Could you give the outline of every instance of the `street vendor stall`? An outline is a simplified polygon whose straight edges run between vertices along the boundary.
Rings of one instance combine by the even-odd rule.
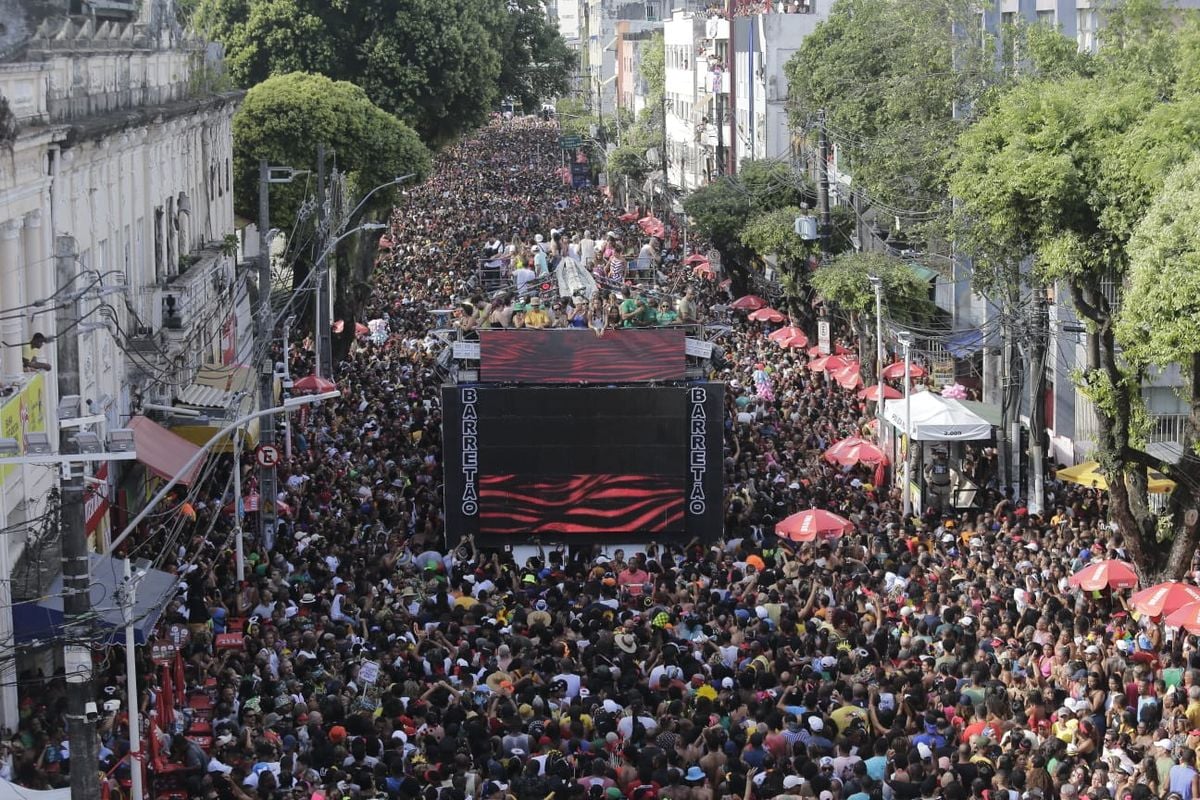
[[[883,434],[885,447],[890,447],[893,463],[902,464],[911,457],[907,490],[912,494],[914,509],[920,512],[925,505],[932,504],[941,509],[962,508],[973,506],[980,486],[972,480],[964,466],[963,442],[986,441],[994,437],[994,425],[959,402],[930,391],[914,392],[909,398],[885,400],[884,417],[889,426]],[[917,446],[913,452],[908,452],[907,441],[910,437]],[[904,470],[897,470],[897,479],[903,481]]]

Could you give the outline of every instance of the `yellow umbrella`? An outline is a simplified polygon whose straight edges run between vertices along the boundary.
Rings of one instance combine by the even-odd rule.
[[[1103,490],[1108,490],[1108,482],[1105,476],[1100,470],[1100,464],[1094,461],[1090,461],[1059,470],[1055,473],[1060,480]],[[1175,482],[1156,471],[1149,471],[1148,490],[1153,493],[1170,493],[1176,486]]]

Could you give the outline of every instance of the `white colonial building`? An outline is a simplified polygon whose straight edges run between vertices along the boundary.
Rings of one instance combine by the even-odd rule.
[[[54,343],[35,350],[29,344],[36,336],[78,337],[82,412],[103,416],[108,429],[126,428],[138,402],[173,398],[190,386],[202,364],[232,364],[249,324],[235,310],[248,311],[227,238],[234,234],[231,120],[241,93],[219,90],[220,52],[181,32],[171,2],[111,2],[90,16],[72,16],[69,0],[0,0],[0,123],[0,325],[0,437],[24,445],[26,433],[46,432],[57,450],[57,361]],[[13,638],[10,576],[22,557],[40,559],[52,551],[55,532],[41,522],[52,500],[56,471],[42,467],[0,467],[0,559],[0,641],[9,646]],[[156,465],[114,461],[94,471],[87,504],[88,536],[101,548],[111,523],[118,524],[142,502]],[[70,291],[83,291],[81,320],[69,330],[55,331],[56,281],[55,242],[73,240],[76,277]],[[16,728],[16,699],[10,657],[0,666],[0,725]]]

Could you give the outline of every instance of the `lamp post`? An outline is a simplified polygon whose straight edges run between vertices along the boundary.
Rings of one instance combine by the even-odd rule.
[[[902,492],[903,492],[903,513],[905,518],[911,516],[912,509],[911,486],[911,469],[913,454],[913,444],[911,414],[911,352],[912,334],[907,331],[903,331],[898,334],[898,338],[903,349],[904,367],[905,428],[905,437],[906,445]]]
[[[227,435],[239,429],[253,420],[287,412],[305,405],[315,404],[341,396],[339,389],[328,392],[285,399],[282,405],[257,411],[235,419],[212,436],[151,499],[105,550],[105,555],[109,555],[117,546],[121,544],[170,492],[178,483],[182,476],[188,473],[216,445]]]
[[[876,322],[876,362],[877,366],[876,379],[879,396],[876,403],[876,415],[878,420],[880,435],[882,435],[882,427],[884,423],[882,381],[884,354],[882,335],[882,279],[878,276],[869,276],[870,283],[873,288],[875,296]]]

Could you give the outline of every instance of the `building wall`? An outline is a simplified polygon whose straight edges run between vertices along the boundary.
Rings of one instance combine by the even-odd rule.
[[[55,241],[63,235],[75,238],[77,287],[92,287],[81,301],[83,326],[56,332],[53,312],[10,315],[0,321],[0,339],[10,343],[28,342],[34,333],[78,338],[82,398],[92,412],[105,415],[107,429],[125,426],[131,412],[131,393],[153,391],[151,383],[185,385],[198,364],[211,359],[227,315],[234,265],[216,247],[233,228],[231,119],[241,94],[205,89],[215,63],[212,50],[168,27],[138,22],[114,23],[60,18],[43,21],[20,61],[0,62],[0,89],[20,124],[10,157],[0,159],[0,308],[22,308],[47,299],[56,291]],[[51,366],[50,371],[24,372],[21,348],[0,347],[0,412],[10,418],[6,403],[17,397],[23,408],[15,417],[26,433],[36,421],[28,409],[41,406],[46,431],[57,431],[57,358],[51,345],[36,355]],[[41,515],[55,475],[51,469],[23,467],[0,474],[0,524],[11,525]],[[26,541],[24,536],[5,536],[0,561],[0,641],[11,628],[8,579]],[[150,346],[136,361],[156,363],[153,379],[131,375],[130,341],[148,330]],[[15,700],[10,680],[0,674],[0,724],[15,726]],[[177,331],[163,332],[164,296],[173,295],[186,323]],[[108,472],[111,489],[121,479],[115,463]]]

